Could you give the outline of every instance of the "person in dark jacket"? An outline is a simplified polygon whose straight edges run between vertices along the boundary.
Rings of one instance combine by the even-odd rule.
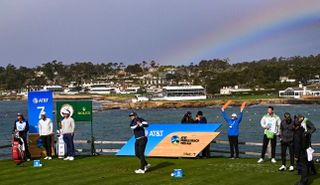
[[[293,142],[294,154],[294,158],[296,161],[296,165],[298,170],[301,177],[299,182],[296,184],[301,185],[305,185],[308,183],[308,179],[307,174],[308,176],[307,161],[307,154],[306,149],[307,149],[305,133],[305,129],[301,126],[301,122],[299,119],[295,119],[294,124],[294,129]]]
[[[296,120],[301,123],[301,127],[303,127],[305,131],[306,140],[306,144],[307,148],[312,147],[311,137],[312,135],[316,130],[316,129],[313,123],[307,118],[300,114],[297,114],[295,117]],[[310,161],[308,161],[308,166],[307,164],[309,174],[314,175],[317,173],[314,165],[314,161],[312,160]]]
[[[280,135],[281,149],[281,153],[282,165],[279,169],[279,171],[283,171],[287,169],[286,164],[286,152],[287,148],[289,149],[290,163],[289,171],[294,171],[294,163],[293,146],[293,142],[294,126],[294,122],[292,118],[291,117],[290,113],[286,112],[284,115],[284,119],[281,121],[280,128]]]
[[[233,113],[230,120],[225,112],[225,110],[222,106],[221,110],[223,115],[223,117],[228,124],[228,136],[230,147],[230,154],[231,152],[230,158],[234,160],[234,149],[236,154],[235,158],[239,158],[238,138],[239,134],[239,124],[241,123],[243,115],[243,108],[240,109],[240,113],[239,118],[236,113]]]
[[[207,120],[205,116],[204,116],[202,111],[198,111],[197,115],[196,116],[196,120],[195,118],[194,123],[206,124],[207,122]]]
[[[13,129],[12,133],[15,134],[17,131],[19,135],[23,140],[24,142],[25,149],[27,160],[28,161],[30,161],[31,155],[29,151],[28,144],[28,142],[27,137],[28,139],[29,124],[27,120],[26,121],[22,113],[17,113],[17,119],[14,123]]]
[[[140,160],[140,168],[136,170],[135,169],[135,173],[142,174],[146,172],[151,165],[145,160],[145,149],[148,141],[147,136],[147,134],[145,128],[148,127],[148,123],[142,118],[139,118],[136,113],[132,112],[134,113],[130,113],[129,116],[131,120],[131,122],[130,126],[133,131],[136,140],[135,143],[135,154]]]
[[[192,113],[188,111],[183,117],[181,121],[181,123],[188,123],[186,124],[190,123],[194,123],[194,121],[192,117]]]
[[[196,118],[194,122],[200,124],[207,124],[207,121],[206,116],[205,118],[202,111],[198,111],[197,116],[196,114]],[[209,145],[205,147],[202,151],[202,157],[204,157],[209,158],[210,156],[210,143]]]

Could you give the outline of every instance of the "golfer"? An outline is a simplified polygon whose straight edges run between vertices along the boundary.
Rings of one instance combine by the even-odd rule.
[[[46,113],[45,112],[41,112],[41,118],[38,123],[39,133],[39,135],[43,142],[43,144],[46,150],[46,154],[47,156],[43,159],[47,160],[51,160],[52,159],[51,142],[51,136],[53,133],[53,124],[51,120],[51,119],[46,117]]]
[[[62,115],[63,113],[64,118],[61,122],[62,127],[61,132],[63,135],[63,139],[66,144],[67,148],[67,157],[63,160],[68,160],[72,161],[74,160],[75,152],[74,147],[74,143],[73,139],[74,137],[75,123],[73,118],[71,117],[70,116],[70,111],[68,110],[63,110]]]
[[[145,128],[148,127],[148,123],[143,119],[138,117],[136,113],[134,112],[132,113],[130,113],[129,116],[131,120],[131,122],[130,126],[133,131],[136,140],[135,143],[135,154],[140,160],[140,168],[136,170],[135,169],[135,173],[140,174],[144,174],[148,169],[151,165],[145,160],[145,149],[148,141],[146,132]]]

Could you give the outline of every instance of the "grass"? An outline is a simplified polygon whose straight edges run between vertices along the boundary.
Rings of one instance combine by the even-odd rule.
[[[227,158],[193,159],[148,158],[148,160],[152,165],[149,172],[145,174],[134,174],[134,169],[139,166],[139,162],[136,158],[128,157],[100,156],[94,157],[79,157],[74,161],[65,161],[56,159],[49,161],[42,161],[43,165],[41,168],[33,168],[32,162],[28,162],[23,166],[16,166],[12,161],[8,160],[0,161],[0,184],[6,185],[15,184],[33,185],[42,184],[63,184],[70,185],[74,184],[81,185],[107,184],[130,185],[138,185],[142,184],[150,185],[154,184],[158,185],[183,184],[206,184],[229,185],[241,185],[245,184],[256,185],[270,185],[293,184],[299,180],[299,176],[294,172],[278,172],[279,164],[275,165],[268,162],[261,164],[257,164],[255,159],[249,159],[231,160]],[[182,168],[184,177],[179,179],[170,176],[171,172],[178,168]],[[311,177],[312,184],[320,184],[320,175]]]

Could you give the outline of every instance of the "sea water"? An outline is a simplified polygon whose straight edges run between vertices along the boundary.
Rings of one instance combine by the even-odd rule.
[[[111,110],[95,111],[93,114],[93,129],[95,140],[104,140],[127,141],[132,135],[129,125],[130,123],[129,114],[132,110],[129,109],[125,110],[118,109],[116,110]],[[181,120],[184,114],[188,111],[192,112],[193,118],[200,109],[203,112],[209,123],[222,123],[222,127],[218,130],[221,132],[217,139],[218,140],[228,140],[227,133],[227,125],[223,119],[220,108],[220,106],[211,106],[213,107],[193,108],[187,108],[151,109],[135,110],[138,114],[150,123],[180,123]],[[239,141],[253,142],[262,142],[263,130],[260,125],[260,119],[266,112],[268,105],[256,105],[247,107],[244,111],[243,119],[239,127],[240,136],[239,137]],[[14,122],[16,118],[16,113],[21,112],[27,115],[27,101],[0,101],[0,146],[12,143],[11,142],[11,135]],[[302,104],[300,105],[274,105],[275,113],[281,117],[282,119],[285,112],[289,112],[292,116],[297,113],[301,113],[310,119],[320,131],[320,105],[312,104],[308,105]],[[90,123],[86,122],[76,122],[75,140],[87,140],[91,138],[91,131]],[[239,107],[231,107],[226,110],[228,116],[235,112],[239,115]],[[318,130],[313,136],[312,140],[314,142],[320,143],[320,135]],[[228,146],[213,145],[212,149],[223,149],[228,150]],[[256,152],[260,152],[261,147],[250,147],[250,151]],[[10,152],[10,148],[0,149],[0,154]],[[94,102],[94,109],[98,110],[100,107],[99,102]],[[245,146],[240,146],[240,151],[248,150]],[[54,131],[57,127],[54,119]],[[83,148],[79,144],[76,148]],[[281,152],[278,148],[276,152]],[[97,148],[102,148],[98,146]]]

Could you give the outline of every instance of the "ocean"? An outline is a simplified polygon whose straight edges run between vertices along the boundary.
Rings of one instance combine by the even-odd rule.
[[[101,102],[94,101],[93,103],[95,111],[93,115],[93,129],[95,140],[103,140],[126,141],[132,136],[132,132],[129,127],[130,121],[128,115],[133,110],[123,110],[119,109],[113,110],[100,110]],[[170,123],[174,124],[180,123],[183,115],[188,111],[192,112],[194,117],[198,110],[204,111],[203,112],[209,123],[222,123],[222,126],[219,131],[221,132],[217,139],[218,140],[227,140],[227,127],[225,122],[222,117],[220,107],[216,106],[211,107],[197,108],[187,108],[151,109],[147,109],[135,110],[139,116],[147,120],[150,124],[155,123]],[[263,130],[260,125],[260,119],[266,112],[268,105],[255,105],[245,108],[243,120],[240,125],[240,132],[239,141],[252,142],[262,142]],[[0,101],[0,146],[12,143],[11,142],[11,134],[14,121],[16,118],[16,113],[21,112],[27,115],[27,101]],[[301,113],[311,120],[320,131],[320,105],[313,104],[309,105],[302,104],[300,105],[273,105],[275,109],[275,113],[282,118],[284,113],[288,112],[292,114]],[[84,122],[77,122],[76,126],[75,140],[89,139],[91,138],[90,123]],[[226,110],[229,116],[234,112],[239,114],[239,107],[231,107]],[[320,143],[320,135],[318,130],[312,138],[314,143]],[[251,147],[251,151],[260,153],[261,147]],[[6,153],[10,153],[10,148],[0,149],[0,154]],[[219,146],[218,149],[228,149],[228,146]],[[247,148],[243,146],[240,146],[240,151]],[[56,130],[56,122],[54,122],[54,130]],[[96,146],[96,148],[103,148],[103,146]],[[81,146],[76,146],[76,148],[83,147]],[[211,148],[215,148],[214,144]],[[279,148],[276,152],[280,152]]]

